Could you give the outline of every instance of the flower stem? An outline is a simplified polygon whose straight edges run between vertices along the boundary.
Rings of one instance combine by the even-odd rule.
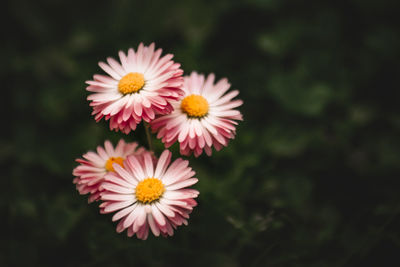
[[[154,152],[152,139],[150,131],[150,127],[148,123],[144,122],[145,130],[148,144],[149,150]]]

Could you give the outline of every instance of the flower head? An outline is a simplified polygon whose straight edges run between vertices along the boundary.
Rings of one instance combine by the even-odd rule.
[[[162,49],[155,50],[154,43],[147,47],[141,43],[136,51],[131,48],[128,51],[127,55],[120,50],[119,55],[120,63],[112,58],[107,58],[107,63],[101,62],[98,64],[109,76],[97,74],[93,76],[93,80],[85,82],[89,85],[86,89],[94,94],[89,95],[87,99],[92,102],[90,104],[93,108],[92,115],[95,115],[96,121],[100,121],[103,117],[110,122],[110,129],[119,130],[127,134],[132,130],[136,130],[136,126],[142,120],[149,122],[154,119],[156,114],[168,114],[173,110],[170,101],[179,99],[183,93],[180,88],[183,82],[182,71],[179,64],[172,61],[173,55],[169,54],[161,57]]]
[[[218,150],[227,145],[230,139],[234,138],[236,131],[237,120],[242,120],[242,116],[240,112],[234,109],[244,103],[240,100],[231,100],[240,93],[236,90],[226,93],[231,86],[226,79],[221,79],[214,85],[215,76],[211,73],[206,79],[204,75],[192,72],[190,76],[184,77],[184,97],[177,101],[171,102],[175,110],[170,114],[161,116],[152,121],[151,124],[153,131],[158,131],[157,137],[162,139],[167,148],[177,141],[180,143],[180,153],[183,155],[189,155],[193,152],[196,157],[202,154],[203,150],[210,156],[212,152],[212,147]]]
[[[171,153],[166,149],[155,164],[151,158],[150,154],[145,154],[141,160],[134,156],[129,156],[124,162],[123,167],[118,164],[113,164],[115,172],[110,173],[105,176],[105,182],[101,185],[104,190],[101,194],[101,198],[104,202],[100,205],[102,213],[107,213],[116,212],[112,218],[113,222],[119,220],[117,227],[117,232],[121,232],[127,229],[127,235],[130,236],[136,235],[139,239],[147,239],[150,227],[153,234],[158,237],[161,234],[165,236],[173,236],[173,231],[178,225],[186,224],[193,207],[197,205],[195,199],[199,193],[197,190],[185,188],[196,183],[198,180],[192,176],[196,173],[188,166],[188,161],[179,158],[170,165]]]
[[[73,181],[76,185],[76,187],[80,194],[86,194],[90,193],[89,199],[89,203],[100,199],[100,186],[104,179],[104,175],[109,172],[114,171],[114,164],[124,166],[123,162],[127,156],[132,155],[139,156],[149,152],[141,146],[139,149],[137,142],[130,143],[126,143],[121,139],[115,148],[113,146],[109,140],[105,141],[103,149],[102,145],[97,147],[97,152],[90,151],[83,155],[83,159],[79,159],[75,160],[80,164],[73,171],[73,175],[77,177]]]

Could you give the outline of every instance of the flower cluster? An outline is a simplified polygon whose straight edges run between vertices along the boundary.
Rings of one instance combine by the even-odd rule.
[[[205,75],[193,72],[188,76],[184,76],[180,64],[173,61],[171,54],[162,55],[162,49],[155,49],[155,45],[145,46],[141,43],[136,51],[132,48],[126,53],[119,51],[119,62],[112,58],[107,58],[107,63],[101,61],[99,65],[108,75],[94,75],[93,80],[87,81],[87,91],[92,93],[87,97],[93,109],[92,114],[97,122],[103,118],[108,121],[110,129],[128,134],[135,129],[143,120],[151,129],[167,148],[178,142],[181,155],[188,156],[192,154],[197,157],[204,152],[211,157],[213,147],[217,151],[228,145],[229,140],[235,138],[237,121],[242,120],[242,115],[236,108],[242,105],[242,100],[233,100],[239,93],[236,89],[229,92],[230,84],[226,78],[216,81],[214,74]],[[100,201],[100,213],[114,213],[112,220],[118,221],[117,232],[127,231],[128,236],[136,235],[140,239],[147,239],[150,230],[155,235],[171,236],[178,225],[186,224],[192,209],[198,204],[194,199],[200,194],[197,190],[188,188],[198,181],[187,160],[179,158],[171,163],[172,152],[164,150],[159,157],[152,151],[139,146],[136,142],[126,143],[122,138],[114,148],[110,141],[105,141],[104,147],[98,146],[96,152],[89,151],[76,161],[80,164],[72,171],[75,177],[73,181],[80,194],[89,194],[89,202]]]

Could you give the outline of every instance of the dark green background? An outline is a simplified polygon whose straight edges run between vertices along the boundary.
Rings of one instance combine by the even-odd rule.
[[[2,138],[0,143],[1,175],[1,217],[0,266],[349,266],[400,266],[400,203],[399,186],[400,162],[399,63],[400,59],[399,1],[319,1],[258,0],[240,1],[126,1],[42,1],[14,0],[2,5],[1,80]],[[200,191],[199,205],[193,212],[188,226],[179,228],[172,238],[153,238],[143,241],[116,233],[110,215],[100,215],[96,204],[87,205],[87,196],[79,196],[72,183],[72,169],[77,165],[73,160],[109,139],[115,143],[120,137],[146,145],[142,127],[128,136],[110,131],[106,122],[95,123],[90,113],[84,81],[101,72],[96,63],[131,47],[136,48],[141,41],[148,45],[153,41],[166,52],[173,53],[187,74],[194,70],[206,73],[215,72],[218,78],[227,77],[245,103],[240,109],[246,119],[238,126],[237,137],[226,148],[210,157],[188,158],[200,181],[194,187]],[[162,150],[161,142],[156,142],[157,152]],[[173,146],[174,157],[178,157],[177,148]]]

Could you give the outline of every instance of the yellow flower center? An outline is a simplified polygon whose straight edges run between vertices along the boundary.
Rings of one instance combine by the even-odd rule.
[[[182,111],[186,113],[189,117],[194,117],[199,118],[203,117],[207,114],[209,109],[209,105],[207,101],[203,96],[193,94],[184,98],[181,103],[181,107]]]
[[[121,79],[119,82],[118,87],[119,92],[120,92],[125,95],[126,94],[134,93],[139,91],[139,90],[143,88],[145,82],[143,74],[135,72],[133,74],[132,72],[127,74],[123,77]]]
[[[165,190],[164,186],[160,180],[156,178],[147,178],[138,183],[138,184],[136,188],[136,192],[135,192],[137,200],[143,203],[150,203],[159,199]]]
[[[124,167],[123,162],[124,159],[121,157],[110,157],[107,161],[105,165],[105,169],[108,171],[114,171],[113,164],[114,163],[116,163],[123,167]]]

